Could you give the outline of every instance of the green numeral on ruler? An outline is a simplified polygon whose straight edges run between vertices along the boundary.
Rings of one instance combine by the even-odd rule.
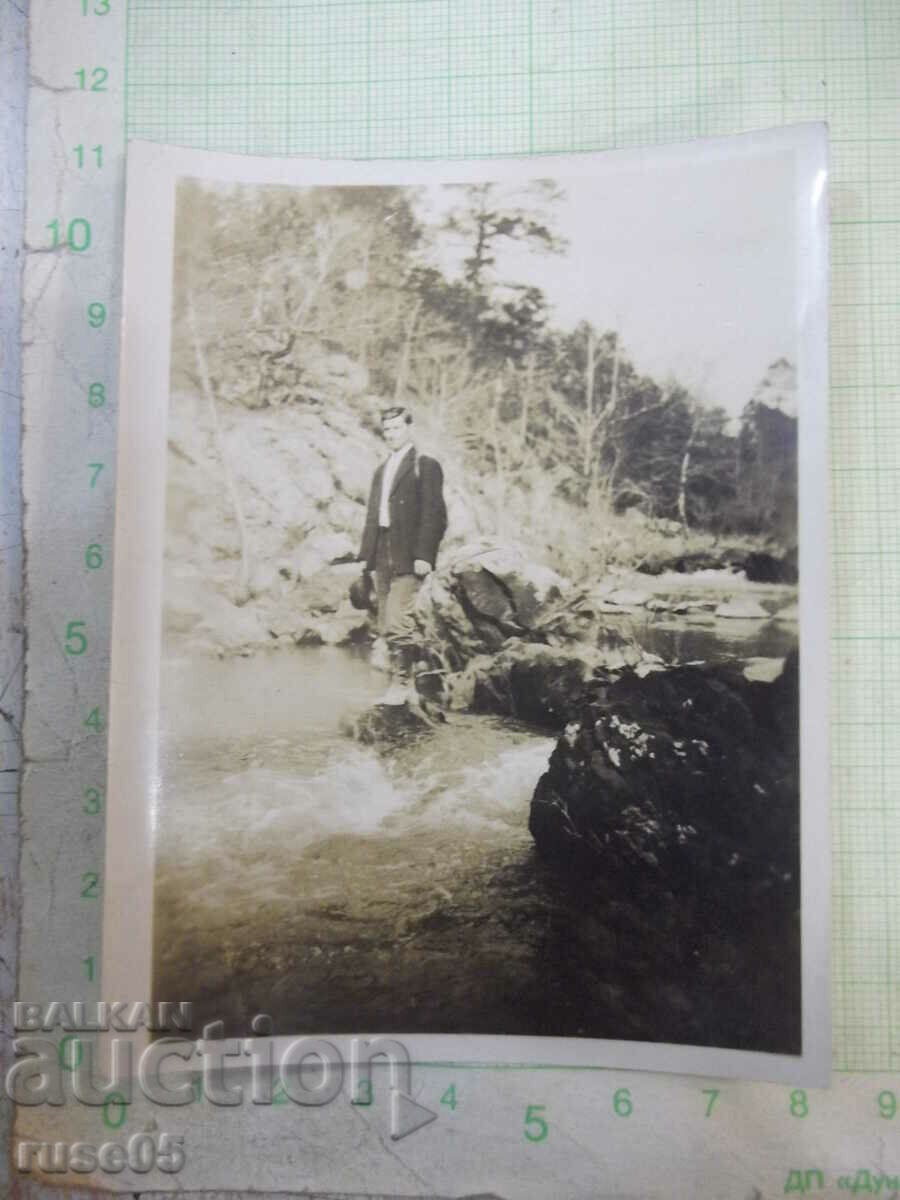
[[[101,812],[102,804],[102,792],[96,787],[86,787],[84,792],[83,811],[89,815],[95,815]]]
[[[65,641],[66,653],[73,656],[80,656],[87,650],[88,642],[85,634],[81,632],[86,623],[82,620],[69,621],[66,628]]]
[[[74,72],[79,82],[79,88],[82,90],[88,90],[94,92],[106,91],[106,83],[108,79],[108,70],[102,67],[92,68],[90,72],[84,68],[79,69]]]
[[[95,707],[90,712],[84,722],[85,727],[92,729],[96,733],[100,733],[103,728],[103,719],[99,708]]]
[[[74,218],[69,222],[65,232],[65,242],[71,250],[81,253],[85,251],[90,247],[92,238],[91,224],[84,218]],[[51,248],[57,248],[61,243],[61,226],[59,220],[54,219],[45,226],[51,231],[52,237]]]
[[[73,151],[76,157],[78,169],[83,169],[85,162],[85,148],[83,144],[75,146]],[[96,159],[96,166],[101,169],[103,165],[103,147],[99,144],[91,148],[90,152],[93,153]]]
[[[711,1116],[715,1103],[719,1095],[719,1089],[703,1089],[702,1094],[709,1097],[705,1114],[707,1118]]]
[[[546,1105],[529,1105],[526,1110],[524,1125],[524,1135],[526,1139],[534,1143],[541,1142],[547,1138],[549,1133],[548,1123],[542,1115],[546,1109]]]
[[[806,1092],[802,1089],[796,1089],[791,1092],[790,1101],[790,1111],[792,1116],[800,1118],[805,1118],[808,1114],[808,1102]]]

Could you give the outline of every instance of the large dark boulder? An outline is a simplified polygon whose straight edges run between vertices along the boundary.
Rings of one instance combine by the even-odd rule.
[[[781,675],[772,683],[748,681],[737,666],[710,665],[670,668],[642,678],[629,670],[608,686],[603,700],[589,694],[559,741],[532,799],[529,826],[541,855],[593,882],[604,893],[645,898],[652,908],[663,893],[709,898],[724,920],[742,924],[757,902],[796,907],[799,893],[799,820],[797,658],[791,655]]]

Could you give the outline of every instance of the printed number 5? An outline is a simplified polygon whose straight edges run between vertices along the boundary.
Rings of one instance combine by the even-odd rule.
[[[540,1115],[547,1107],[543,1105],[528,1105],[525,1116],[525,1138],[532,1142],[541,1142],[547,1138],[549,1131],[547,1121]]]
[[[87,648],[87,637],[80,631],[87,624],[83,621],[79,620],[69,622],[66,629],[65,642],[66,652],[71,655],[83,655]]]

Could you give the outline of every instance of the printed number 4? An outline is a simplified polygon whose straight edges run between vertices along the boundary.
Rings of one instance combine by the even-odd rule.
[[[549,1129],[547,1122],[541,1115],[546,1109],[546,1105],[529,1105],[526,1110],[525,1119],[525,1130],[524,1135],[527,1140],[537,1143],[543,1141],[548,1137]]]

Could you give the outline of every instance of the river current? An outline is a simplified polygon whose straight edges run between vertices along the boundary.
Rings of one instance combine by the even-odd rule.
[[[634,1004],[635,957],[585,911],[585,904],[538,858],[527,827],[530,798],[555,742],[545,733],[508,720],[458,714],[403,749],[365,747],[347,736],[347,724],[375,700],[386,684],[360,655],[328,648],[265,653],[246,658],[169,658],[162,667],[161,786],[155,833],[154,992],[158,998],[192,999],[196,1026],[221,1018],[230,1034],[245,1033],[254,1014],[270,1013],[277,1033],[422,1032],[582,1035],[598,1037],[683,1038],[657,1008],[658,982],[648,978],[644,1007]],[[588,974],[582,968],[586,944],[594,961]]]

